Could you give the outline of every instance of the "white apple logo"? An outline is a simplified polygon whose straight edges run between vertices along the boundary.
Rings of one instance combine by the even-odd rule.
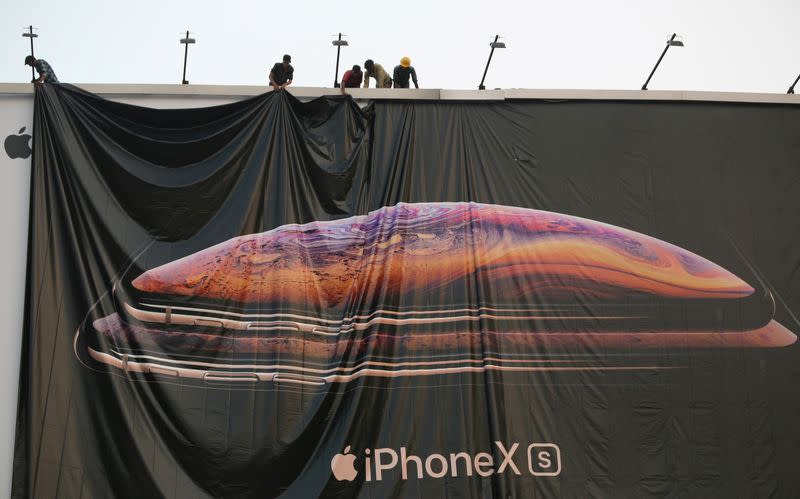
[[[358,473],[355,468],[354,463],[356,456],[350,453],[351,447],[349,444],[344,450],[342,454],[335,454],[331,461],[331,469],[335,478],[339,481],[345,480],[350,481],[354,480]]]
[[[32,151],[29,144],[32,135],[26,134],[22,135],[26,128],[27,127],[22,127],[18,133],[20,135],[9,135],[5,140],[4,144],[6,152],[11,159],[22,158],[27,158],[31,155]]]

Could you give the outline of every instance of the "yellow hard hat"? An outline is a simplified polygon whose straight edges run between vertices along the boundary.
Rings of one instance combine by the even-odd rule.
[[[400,62],[401,66],[408,68],[411,64],[411,61],[409,57],[406,56],[406,57],[401,58]]]

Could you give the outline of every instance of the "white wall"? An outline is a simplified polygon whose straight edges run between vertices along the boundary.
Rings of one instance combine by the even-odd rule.
[[[25,279],[27,256],[27,240],[31,159],[10,159],[4,147],[0,151],[0,170],[2,177],[0,184],[0,232],[3,236],[4,243],[0,248],[0,274],[3,284],[0,288],[0,495],[4,489],[10,495],[12,465],[13,459],[23,313],[25,290]],[[0,142],[4,143],[7,136],[17,134],[20,128],[26,127],[25,133],[32,134],[33,102],[32,95],[0,95]]]

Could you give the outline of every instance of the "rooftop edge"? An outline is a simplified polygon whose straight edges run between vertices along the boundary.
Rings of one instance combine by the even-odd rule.
[[[358,100],[400,100],[493,101],[516,100],[609,100],[632,101],[688,101],[778,104],[800,104],[800,94],[724,92],[664,90],[601,90],[579,89],[504,89],[482,90],[414,89],[358,89],[348,89],[348,94]],[[134,96],[160,96],[221,97],[250,97],[270,91],[267,86],[249,85],[194,85],[166,84],[74,84],[88,92],[109,97]],[[289,87],[291,94],[299,98],[310,98],[341,95],[339,90],[331,87]],[[26,83],[0,83],[0,95],[24,95],[33,93],[33,85]]]

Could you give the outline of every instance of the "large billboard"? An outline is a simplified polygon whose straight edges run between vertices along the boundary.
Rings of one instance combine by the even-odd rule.
[[[800,126],[795,108],[768,105],[628,102],[375,102],[361,109],[350,97],[320,98],[303,104],[284,91],[204,109],[157,110],[110,102],[66,85],[43,87],[36,94],[30,245],[14,490],[18,497],[382,497],[791,496],[799,484],[791,464],[800,433],[793,421],[800,407],[792,382],[798,372],[800,235],[794,228]]]

